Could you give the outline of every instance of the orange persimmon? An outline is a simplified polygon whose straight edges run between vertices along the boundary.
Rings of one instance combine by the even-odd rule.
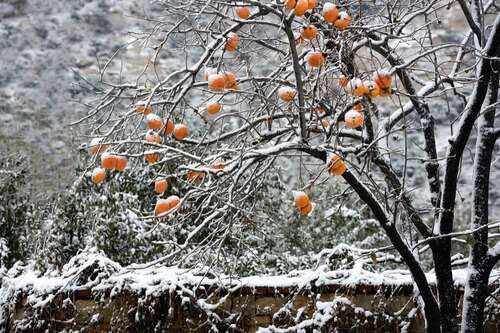
[[[277,93],[279,98],[283,101],[285,102],[289,102],[293,101],[297,93],[296,89],[289,87],[284,86],[286,87],[281,87],[279,88]]]
[[[166,135],[168,136],[172,134],[175,126],[173,121],[171,120],[173,119],[169,119],[166,124],[164,131],[164,135]]]
[[[325,61],[325,59],[322,53],[320,52],[312,52],[308,54],[307,53],[306,60],[309,65],[309,66],[314,67],[316,68],[322,66]]]
[[[106,173],[105,169],[101,168],[95,168],[92,173],[92,174],[91,178],[93,183],[98,184],[104,182],[106,179]]]
[[[223,72],[224,80],[224,88],[229,89],[233,89],[237,88],[237,79],[234,73],[230,72],[225,72],[224,74]]]
[[[183,140],[189,136],[189,131],[187,126],[183,124],[179,124],[175,125],[173,133],[174,138],[178,140]]]
[[[154,143],[159,144],[161,141],[161,136],[157,133],[151,130],[152,131],[148,131],[145,137],[145,140],[150,143]]]
[[[295,11],[295,15],[298,16],[303,16],[308,9],[309,11],[309,5],[308,0],[298,0],[296,5],[294,9]]]
[[[306,216],[310,216],[314,208],[314,205],[316,204],[310,203],[304,207],[300,208],[299,210],[300,214]]]
[[[160,129],[163,125],[163,121],[161,117],[155,114],[150,113],[150,114],[147,115],[146,118],[147,125],[149,129]]]
[[[342,175],[347,169],[347,167],[345,163],[342,158],[338,155],[336,154],[332,154],[328,164],[329,172],[331,175],[338,176]]]
[[[234,11],[235,11],[236,17],[237,15],[240,19],[244,20],[248,19],[248,18],[251,14],[249,7],[244,6],[246,7],[236,7]]]
[[[316,0],[308,0],[308,9],[312,9],[311,10],[317,7],[318,5],[318,1]]]
[[[120,172],[123,172],[125,169],[128,163],[128,159],[126,156],[120,155],[115,155],[115,169]]]
[[[334,25],[337,29],[342,30],[346,29],[350,24],[351,19],[349,15],[345,12],[340,12],[336,21],[335,19]]]
[[[363,114],[355,110],[350,110],[344,115],[345,121],[345,125],[350,128],[357,128],[363,125],[364,123],[364,118]]]
[[[310,40],[314,39],[318,34],[318,28],[313,25],[306,26],[308,27],[303,28],[301,36],[305,39]]]
[[[208,77],[208,86],[210,90],[215,91],[219,91],[224,89],[225,85],[225,78],[224,74],[219,73],[217,74],[210,74]]]
[[[160,159],[160,155],[157,153],[148,153],[144,155],[145,160],[150,164],[153,164],[159,161]]]
[[[204,179],[205,177],[205,173],[203,172],[191,170],[188,170],[186,177],[188,181],[196,184],[200,184]]]
[[[236,33],[232,32],[230,32],[227,37],[225,48],[225,50],[229,51],[233,51],[237,50],[239,43],[239,37]]]
[[[295,206],[300,209],[310,204],[310,200],[308,195],[305,192],[301,191],[295,191],[293,192],[294,202]]]
[[[220,112],[220,111],[222,107],[220,103],[216,101],[211,101],[206,104],[206,109],[208,113],[208,114],[212,115],[217,113]]]
[[[116,165],[116,161],[115,156],[111,154],[106,152],[101,155],[101,164],[102,168],[110,170],[114,169]]]
[[[379,86],[382,91],[382,92],[386,92],[388,90],[390,91],[392,84],[392,77],[390,73],[386,70],[383,69],[376,71],[373,74],[373,81]]]
[[[367,88],[367,95],[369,95],[371,97],[377,97],[381,95],[381,89],[378,84],[377,84],[373,81],[365,81],[364,84]]]
[[[333,23],[338,19],[339,15],[339,11],[336,5],[332,3],[328,2],[323,5],[322,15],[325,21],[329,23]]]
[[[364,84],[362,80],[358,78],[354,78],[349,81],[349,82],[347,86],[348,92],[355,96],[360,97],[368,93],[368,89]]]
[[[155,216],[162,215],[163,215],[172,211],[178,208],[181,202],[180,198],[177,196],[174,195],[170,196],[166,199],[158,199],[156,203],[154,212]]]
[[[297,208],[298,209],[300,214],[302,215],[309,216],[312,212],[314,208],[315,204],[312,203],[306,193],[302,191],[293,191],[294,200],[294,204]]]
[[[285,6],[286,6],[288,10],[293,10],[295,8],[296,4],[296,0],[285,0]]]
[[[169,186],[169,185],[168,181],[164,178],[159,178],[161,179],[157,179],[154,184],[154,191],[159,194],[161,194],[167,191]]]

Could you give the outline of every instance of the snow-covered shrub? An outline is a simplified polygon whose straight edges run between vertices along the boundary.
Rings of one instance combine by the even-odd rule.
[[[38,225],[34,216],[34,205],[30,196],[29,186],[27,188],[28,162],[24,156],[18,154],[14,155],[8,155],[0,158],[0,268],[9,268],[18,260],[24,259],[29,253],[33,253],[36,244]]]
[[[369,247],[379,244],[383,238],[379,230],[368,220],[363,219],[356,211],[343,208],[331,207],[329,198],[339,194],[340,189],[333,186],[323,191],[310,192],[317,205],[312,216],[308,218],[301,217],[293,205],[290,189],[276,176],[270,176],[262,181],[254,199],[257,204],[250,204],[245,208],[254,213],[244,217],[234,217],[233,228],[219,248],[205,248],[199,244],[217,232],[217,226],[209,225],[193,237],[183,253],[173,257],[165,264],[175,264],[180,257],[183,265],[188,266],[202,262],[209,265],[227,260],[228,265],[217,265],[217,270],[245,275],[266,273],[275,274],[313,267],[316,261],[315,255],[326,248],[332,248],[344,242],[361,247]],[[108,175],[108,181],[100,186],[92,185],[88,177],[84,177],[67,193],[62,193],[44,217],[46,228],[44,255],[38,258],[42,266],[53,265],[61,267],[80,251],[87,247],[96,247],[111,259],[123,265],[146,262],[171,253],[177,248],[171,244],[183,244],[189,236],[200,224],[198,216],[210,213],[210,207],[204,208],[200,215],[189,215],[185,218],[154,222],[145,217],[151,214],[157,197],[153,190],[153,183],[160,171],[152,167],[145,168],[132,166],[123,173],[114,172]],[[176,194],[184,190],[187,185],[180,181],[171,185],[166,195]],[[188,202],[181,208],[185,212],[193,211],[198,202]]]
[[[309,217],[300,216],[293,204],[293,198],[290,190],[281,182],[277,176],[270,176],[264,187],[260,192],[263,198],[258,198],[260,218],[253,220],[246,231],[243,241],[246,249],[238,258],[238,268],[241,273],[259,274],[266,273],[276,274],[289,272],[292,270],[309,268],[316,264],[315,255],[325,249],[332,248],[341,243],[348,243],[355,247],[371,247],[382,244],[384,238],[380,230],[372,220],[362,218],[357,211],[340,206],[333,208],[331,198],[339,195],[341,189],[333,185],[321,190],[312,190],[310,196],[316,204],[313,214]]]
[[[151,189],[155,174],[154,169],[131,169],[124,173],[115,173],[109,176],[109,181],[102,186],[91,186],[88,176],[83,178],[69,191],[60,195],[53,209],[53,213],[48,216],[46,221],[50,226],[45,250],[46,256],[40,259],[60,267],[85,247],[95,247],[105,253],[109,258],[122,264],[134,263],[152,259],[162,249],[154,243],[165,233],[161,224],[153,231],[141,217],[139,212],[151,211],[155,197]]]

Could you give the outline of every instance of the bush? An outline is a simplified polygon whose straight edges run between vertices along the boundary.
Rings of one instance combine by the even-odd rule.
[[[382,238],[376,226],[363,220],[356,212],[344,208],[332,209],[326,203],[340,192],[338,188],[330,187],[325,191],[311,195],[317,205],[314,214],[307,218],[299,216],[293,204],[290,191],[275,175],[261,182],[259,192],[262,197],[256,197],[252,215],[245,217],[235,217],[231,222],[234,226],[232,232],[226,236],[220,251],[214,248],[199,250],[204,238],[218,231],[211,226],[199,233],[183,254],[183,264],[189,266],[202,262],[208,265],[223,267],[224,272],[244,275],[265,273],[274,274],[284,273],[291,270],[309,268],[315,263],[314,255],[325,248],[332,248],[343,241],[359,247],[372,246],[380,242]],[[171,244],[182,244],[190,232],[199,225],[198,216],[192,216],[187,219],[157,222],[140,215],[152,213],[156,197],[152,185],[159,171],[153,167],[128,169],[123,173],[113,172],[106,183],[96,186],[85,175],[70,192],[60,195],[50,215],[46,218],[49,228],[43,263],[60,267],[85,247],[94,247],[102,251],[111,259],[123,265],[148,261],[170,253],[177,248]],[[168,195],[185,191],[185,183],[179,182],[170,187]],[[183,210],[188,211],[198,202],[187,202]],[[173,257],[167,264],[177,264],[179,257]],[[213,265],[222,261],[228,264]]]
[[[25,259],[28,253],[33,253],[36,243],[34,240],[38,238],[36,235],[39,229],[37,221],[33,218],[34,206],[30,200],[29,195],[30,191],[27,187],[27,172],[29,163],[23,155],[7,155],[0,159],[0,268],[10,268],[16,261]]]

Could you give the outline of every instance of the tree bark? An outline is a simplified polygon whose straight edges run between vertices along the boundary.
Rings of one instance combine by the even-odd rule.
[[[381,205],[369,190],[348,170],[343,175],[343,177],[355,191],[362,200],[368,205],[381,226],[384,230],[392,243],[403,259],[411,272],[413,279],[420,293],[424,306],[423,310],[426,323],[426,330],[430,333],[437,333],[441,332],[440,325],[440,310],[423,271],[419,263],[416,259],[411,251],[404,242],[394,224],[389,221],[386,214]]]
[[[497,47],[500,43],[500,15],[497,15],[492,32],[484,49],[485,58],[482,59],[479,65],[478,80],[467,104],[456,133],[450,140],[447,155],[447,160],[444,178],[439,219],[436,228],[440,235],[449,234],[453,229],[455,203],[457,188],[457,182],[461,158],[474,124],[480,111],[487,93],[489,83],[492,72],[490,57],[496,56]],[[441,314],[443,332],[453,332],[457,331],[456,320],[456,304],[451,265],[451,241],[448,237],[437,241],[433,254]]]
[[[491,110],[486,112],[480,117],[476,147],[474,169],[474,181],[471,229],[483,228],[473,233],[473,244],[470,249],[468,271],[464,294],[462,317],[462,333],[482,332],[485,301],[488,294],[488,283],[490,274],[493,267],[488,259],[488,231],[487,226],[489,217],[488,210],[490,168],[496,139],[494,132],[495,107]],[[498,101],[498,75],[494,75],[490,81],[487,99],[483,109],[484,110]]]

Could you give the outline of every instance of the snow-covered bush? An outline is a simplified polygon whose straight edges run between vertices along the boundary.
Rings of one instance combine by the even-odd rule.
[[[187,219],[164,221],[153,223],[142,215],[151,213],[157,196],[151,189],[159,171],[153,167],[141,168],[132,167],[124,173],[113,173],[106,183],[95,187],[86,176],[68,192],[60,195],[44,218],[47,227],[44,254],[39,261],[61,267],[80,251],[87,247],[94,247],[102,251],[111,259],[124,265],[149,261],[169,253],[169,244],[173,242],[183,243],[196,226],[197,216],[192,215]],[[226,266],[226,271],[240,274],[285,273],[291,270],[309,268],[315,265],[315,255],[326,248],[332,248],[342,242],[365,248],[378,245],[384,238],[371,220],[363,220],[355,211],[340,207],[334,210],[325,202],[328,198],[339,194],[340,189],[331,186],[326,191],[313,194],[314,200],[318,202],[317,210],[308,219],[300,216],[292,204],[290,192],[277,176],[271,176],[260,184],[259,195],[254,199],[259,203],[253,207],[254,214],[243,221],[232,221],[239,231],[227,236],[223,249],[226,259],[233,263]],[[205,261],[221,261],[216,252],[207,251],[200,253],[196,251],[197,246],[192,246],[193,256],[181,264],[185,265],[196,264],[201,258]],[[184,188],[182,182],[171,185],[168,194],[176,194]],[[201,241],[214,231],[209,228],[195,237],[195,241]],[[193,208],[188,205],[182,209],[188,211]]]
[[[37,232],[39,228],[39,224],[35,217],[35,212],[34,205],[30,196],[30,189],[27,184],[28,180],[27,176],[28,172],[29,164],[24,155],[12,154],[0,157],[0,269],[11,267],[16,261],[25,259],[27,255],[33,253],[36,246]]]
[[[111,259],[120,263],[125,264],[152,259],[161,249],[154,242],[166,234],[161,226],[152,232],[147,232],[149,229],[145,220],[140,218],[137,213],[151,210],[155,197],[151,192],[151,186],[155,174],[152,169],[137,169],[123,174],[114,174],[105,185],[100,187],[90,186],[90,182],[86,176],[75,184],[73,188],[58,197],[45,221],[49,226],[46,234],[47,240],[44,251],[45,255],[39,259],[60,267],[66,263],[81,250],[87,247],[94,247],[102,251]]]
[[[316,204],[313,214],[308,217],[301,216],[293,205],[293,197],[289,188],[276,176],[270,176],[259,192],[261,196],[256,199],[260,202],[256,207],[258,217],[249,224],[242,239],[246,249],[238,258],[239,272],[256,274],[269,273],[275,274],[289,272],[293,270],[311,268],[317,264],[316,255],[326,249],[333,248],[342,243],[347,243],[355,247],[368,248],[384,244],[384,237],[374,221],[362,217],[359,212],[341,205],[332,207],[328,199],[338,196],[341,201],[341,188],[334,186],[325,187],[320,191],[312,191],[310,196]]]

